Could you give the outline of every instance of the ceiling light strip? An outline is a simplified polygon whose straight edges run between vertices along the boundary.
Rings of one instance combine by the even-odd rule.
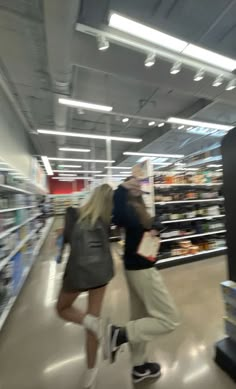
[[[88,159],[81,159],[71,158],[55,157],[48,157],[49,160],[58,161],[63,161],[86,162],[104,163],[113,163],[116,161],[112,160],[104,160]]]
[[[177,52],[182,52],[185,48],[187,46],[187,42],[183,40],[174,37],[140,23],[116,13],[112,12],[109,18],[109,26],[129,34],[160,46],[163,46]]]
[[[111,26],[104,27],[103,34],[109,41],[124,47],[128,47],[139,52],[147,54],[147,53],[151,52],[155,53],[157,57],[162,59],[167,60],[173,63],[177,61],[182,62],[182,64],[196,70],[204,66],[204,70],[216,76],[223,74],[225,78],[229,80],[232,79],[232,74],[230,70],[224,68],[221,62],[220,67],[218,67],[214,61],[210,65],[210,63],[204,61],[204,58],[199,58],[197,59],[190,56],[184,55],[180,51],[179,53],[169,48],[165,45],[159,45],[149,40],[144,41],[142,37],[135,36],[123,31],[117,29]],[[102,33],[100,30],[77,22],[75,30],[91,36],[97,36]],[[223,57],[223,59],[228,57]]]
[[[131,167],[126,167],[112,166],[110,167],[106,166],[105,169],[115,169],[122,170],[120,169],[128,170],[133,168]]]
[[[125,178],[129,176],[131,174],[112,174],[112,177],[118,177]],[[108,174],[97,174],[94,176],[99,177],[107,177],[110,175]]]
[[[58,101],[60,104],[65,105],[72,107],[78,108],[82,108],[86,110],[91,110],[105,112],[109,112],[113,110],[113,107],[111,106],[101,105],[83,101],[75,100],[67,98],[59,98]]]
[[[63,169],[64,168],[80,168],[83,166],[81,165],[60,165],[62,164],[59,165],[57,166]]]
[[[206,122],[193,120],[181,118],[173,117],[169,117],[167,120],[168,123],[180,124],[183,125],[199,127],[211,128],[213,129],[227,131],[228,131],[235,127],[233,126]]]
[[[41,156],[42,161],[44,165],[47,175],[52,176],[53,174],[53,172],[49,161],[47,156]]]
[[[58,136],[62,136],[80,138],[90,139],[107,140],[129,142],[137,143],[142,142],[142,139],[140,138],[117,137],[115,136],[98,135],[92,134],[86,134],[73,132],[69,132],[65,131],[66,132],[44,129],[38,129],[37,132],[41,134]]]
[[[124,152],[123,155],[132,156],[139,156],[156,157],[174,158],[184,158],[184,155],[180,154],[168,154],[154,153],[136,152]]]
[[[93,170],[53,170],[53,173],[101,173],[101,171],[95,170],[97,171]]]
[[[236,60],[230,58],[219,54],[215,52],[206,49],[192,44],[188,44],[183,51],[183,54],[188,56],[190,57],[218,67],[231,72],[232,71],[236,69]]]
[[[76,152],[88,152],[92,151],[90,149],[82,148],[72,148],[64,147],[60,147],[59,150],[60,151]]]
[[[236,60],[206,49],[183,40],[177,38],[171,35],[166,34],[156,29],[152,28],[121,15],[114,12],[111,12],[109,19],[109,26],[123,32],[133,36],[170,50],[194,59],[225,70],[231,72],[236,69]]]
[[[77,179],[82,180],[86,179],[91,180],[94,178],[90,176],[78,176],[74,178],[69,179],[71,178],[66,179],[65,177],[64,179],[61,177],[52,177],[53,180],[57,180],[59,181],[63,180],[67,181],[72,180],[72,181],[77,180]]]

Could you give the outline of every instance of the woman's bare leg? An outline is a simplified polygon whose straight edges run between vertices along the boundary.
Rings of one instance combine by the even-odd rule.
[[[100,316],[103,300],[106,288],[106,286],[100,288],[91,290],[89,292],[88,309],[87,313],[96,317]],[[96,336],[93,332],[87,330],[87,340],[86,344],[87,354],[87,363],[88,369],[91,369],[95,367],[96,363],[97,354],[98,346],[98,340]]]
[[[58,299],[57,305],[56,307],[58,315],[65,320],[71,322],[78,324],[82,324],[86,313],[84,313],[77,308],[76,309],[73,305],[74,301],[76,300],[80,293],[78,292],[66,292],[62,290],[61,289]]]

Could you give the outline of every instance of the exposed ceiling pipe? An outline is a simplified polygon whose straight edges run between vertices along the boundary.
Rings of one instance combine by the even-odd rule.
[[[68,107],[58,104],[58,98],[60,94],[66,95],[70,95],[71,89],[72,72],[71,49],[71,43],[80,6],[80,0],[44,0],[45,22],[48,55],[49,67],[53,85],[54,97],[54,123],[56,131],[66,131],[67,125]],[[58,145],[64,144],[64,138],[59,136]]]
[[[9,81],[5,75],[2,69],[0,69],[0,86],[9,100],[12,106],[19,118],[22,123],[25,130],[30,134],[30,133],[34,133],[34,129],[31,127],[22,111],[22,110],[17,99],[14,94],[14,92],[12,89]],[[36,142],[32,141],[33,137],[29,137],[29,138],[35,153],[35,149],[36,150],[41,153],[41,146],[39,142],[38,141],[36,145]]]

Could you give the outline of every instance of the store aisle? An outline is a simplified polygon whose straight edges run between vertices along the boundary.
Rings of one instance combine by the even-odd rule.
[[[83,329],[72,324],[67,324],[58,319],[54,310],[54,306],[64,265],[56,265],[54,260],[55,256],[55,234],[53,230],[49,235],[48,239],[21,295],[0,336],[0,389],[82,389],[81,380],[83,375],[85,364],[83,347],[84,339]],[[205,261],[174,268],[163,271],[167,282],[182,312],[183,324],[175,333],[158,339],[152,346],[153,357],[162,363],[164,376],[156,383],[147,383],[138,387],[166,389],[174,386],[177,389],[187,388],[196,389],[204,388],[211,389],[233,389],[235,385],[212,361],[214,342],[222,337],[223,333],[222,317],[223,313],[223,306],[218,285],[221,280],[225,278],[225,262],[223,256]],[[127,292],[121,270],[121,262],[117,260],[117,274],[108,289],[104,306],[104,316],[108,315],[121,324],[128,318],[128,303]],[[111,388],[116,389],[128,389],[132,387],[130,377],[129,355],[126,347],[119,357],[117,364],[110,366],[103,362],[99,373],[97,389]],[[86,293],[79,298],[78,304],[82,306],[86,305]],[[53,227],[58,226],[59,220]]]

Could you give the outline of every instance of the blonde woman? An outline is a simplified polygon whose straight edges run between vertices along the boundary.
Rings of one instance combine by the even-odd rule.
[[[65,271],[62,289],[59,295],[57,306],[58,315],[65,320],[71,322],[85,326],[87,338],[86,346],[87,356],[87,365],[88,369],[85,382],[84,387],[89,388],[93,388],[95,383],[97,374],[96,361],[98,345],[100,337],[100,314],[106,286],[113,277],[113,264],[109,244],[109,228],[111,220],[112,207],[113,203],[113,193],[112,189],[109,185],[105,184],[96,188],[88,202],[80,208],[78,221],[74,229],[71,244],[71,250],[68,262]],[[86,313],[73,306],[73,304],[79,295],[83,291],[88,291],[88,309]]]

